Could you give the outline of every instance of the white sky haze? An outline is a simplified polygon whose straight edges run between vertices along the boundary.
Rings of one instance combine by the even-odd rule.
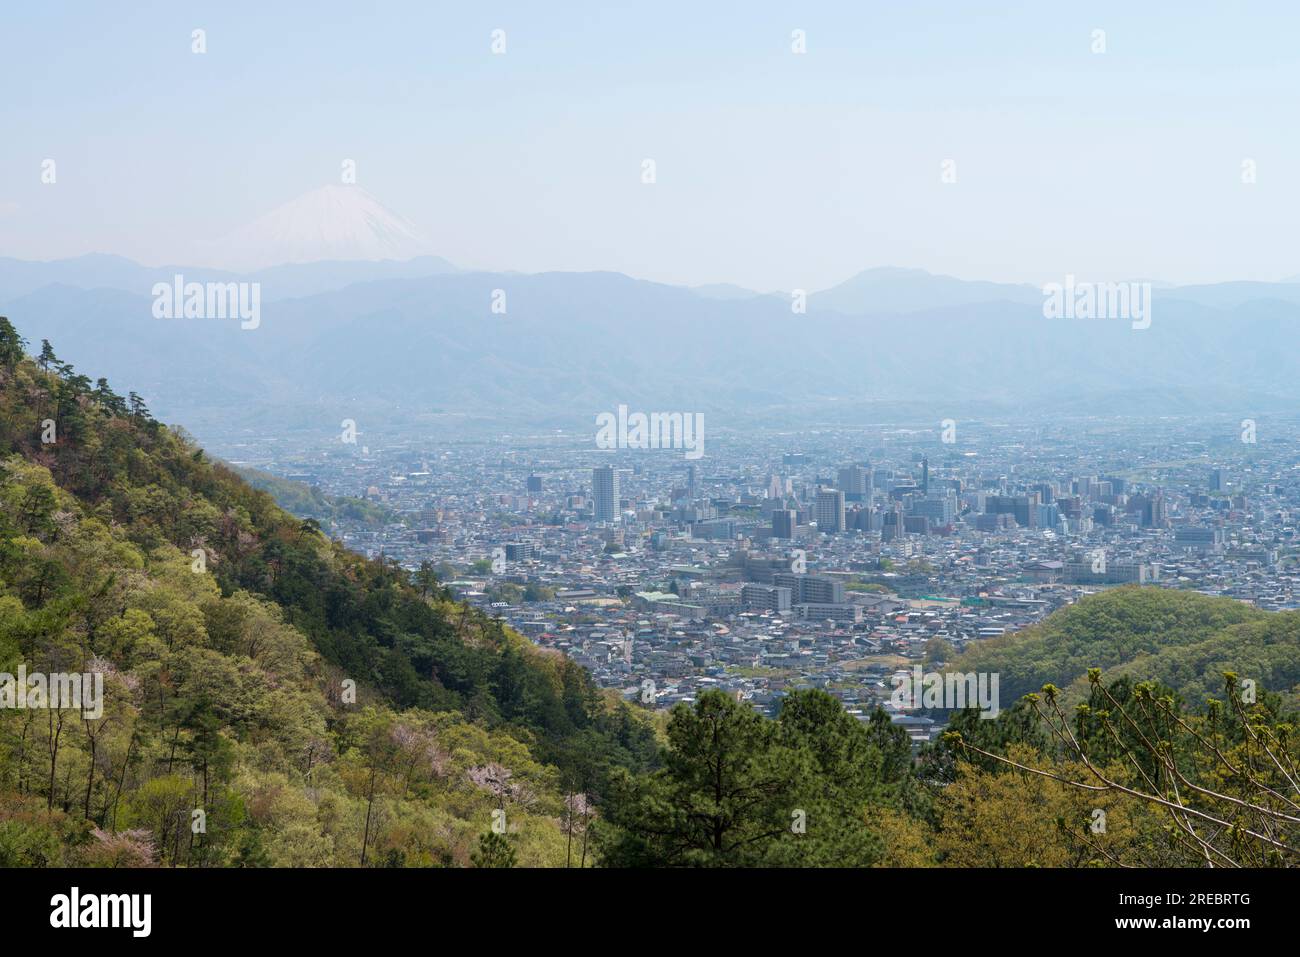
[[[152,264],[174,261],[313,189],[339,181],[342,161],[355,160],[358,183],[427,236],[439,253],[462,267],[520,271],[605,269],[676,283],[732,282],[760,290],[827,287],[865,268],[895,264],[980,279],[1041,283],[1065,275],[1174,281],[1273,280],[1300,273],[1293,223],[1300,196],[1300,145],[1295,120],[1300,84],[1299,8],[1288,4],[1009,4],[950,3],[319,3],[310,17],[266,3],[23,4],[6,7],[0,32],[0,75],[8,92],[0,109],[0,255],[36,260],[107,251]],[[206,30],[207,53],[191,53],[191,31]],[[793,30],[805,31],[807,53],[791,52]],[[656,183],[641,182],[645,158],[656,161]],[[56,161],[56,183],[40,181],[45,159]],[[505,30],[506,53],[491,52],[495,29]],[[956,182],[941,181],[944,161],[955,161]],[[1105,53],[1094,53],[1094,30],[1105,30]],[[1246,160],[1254,162],[1255,183],[1242,182]]]

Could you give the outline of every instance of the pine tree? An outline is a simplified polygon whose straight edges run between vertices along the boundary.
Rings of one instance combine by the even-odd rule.
[[[130,391],[128,397],[130,412],[133,417],[146,421],[152,421],[152,417],[143,399],[136,392]]]
[[[106,379],[101,377],[97,380],[94,395],[96,399],[105,410],[114,415],[124,415],[127,409],[126,401],[112,391]]]
[[[471,865],[476,868],[512,868],[516,862],[516,852],[505,837],[489,830],[480,836],[477,850],[471,852]]]
[[[52,370],[58,373],[62,371],[63,364],[57,357],[48,339],[42,339],[42,346],[41,351],[37,359],[37,363],[43,371],[48,371]]]
[[[24,355],[27,343],[20,335],[7,317],[0,316],[0,367],[11,370],[15,368]]]

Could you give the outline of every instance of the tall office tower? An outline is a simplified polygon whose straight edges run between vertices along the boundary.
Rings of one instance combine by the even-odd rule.
[[[767,486],[767,497],[770,499],[779,499],[783,497],[783,484],[780,478],[777,474],[773,473],[769,475]]]
[[[1229,483],[1227,478],[1226,471],[1222,468],[1216,468],[1211,471],[1209,486],[1210,491],[1219,492],[1225,491]]]
[[[1048,529],[1057,529],[1061,524],[1061,517],[1059,509],[1055,503],[1050,504],[1041,504],[1037,506],[1038,520],[1038,527]]]
[[[901,503],[894,503],[881,514],[881,529],[882,541],[890,541],[900,537],[904,532],[904,524]]]
[[[922,494],[928,495],[929,491],[929,477],[928,456],[923,456],[922,461]]]
[[[816,499],[815,506],[816,521],[820,532],[827,533],[842,533],[845,529],[845,499],[844,492],[837,489],[819,488]]]
[[[530,475],[527,479],[527,491],[530,493],[539,493],[543,491],[543,481],[541,477],[536,475]]]
[[[1122,495],[1126,493],[1128,485],[1128,481],[1124,478],[1112,476],[1105,476],[1102,480],[1110,482],[1113,495]]]
[[[840,468],[838,472],[837,485],[838,490],[848,495],[863,497],[867,495],[871,484],[871,474],[868,468],[855,464]]]
[[[698,480],[696,464],[690,464],[687,470],[687,488],[688,494],[692,499],[696,496],[698,489],[697,478]]]
[[[593,480],[594,520],[598,522],[614,522],[618,517],[620,497],[618,472],[613,468],[608,466],[596,467],[592,472]]]
[[[797,512],[791,509],[777,509],[772,514],[772,533],[775,538],[793,539],[797,521]]]
[[[1128,512],[1132,514],[1140,527],[1153,527],[1156,509],[1154,503],[1154,496],[1145,494],[1136,494],[1128,498],[1126,506]]]
[[[1018,523],[1025,527],[1037,527],[1038,507],[1041,503],[1041,496],[1036,492],[1030,492],[1023,496],[1016,496],[1015,515]]]

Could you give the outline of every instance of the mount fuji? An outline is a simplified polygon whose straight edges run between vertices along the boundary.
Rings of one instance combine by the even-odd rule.
[[[277,208],[212,244],[200,253],[205,265],[244,273],[279,265],[329,261],[405,261],[434,254],[433,245],[411,222],[382,204],[371,194],[357,185],[328,185],[309,192]]]

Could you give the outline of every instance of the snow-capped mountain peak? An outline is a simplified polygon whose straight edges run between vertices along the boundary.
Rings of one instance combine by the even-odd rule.
[[[406,260],[435,253],[431,242],[409,221],[385,206],[361,186],[327,184],[278,207],[214,244],[206,258],[210,265],[242,271],[289,263],[301,263],[332,260],[351,261]]]

